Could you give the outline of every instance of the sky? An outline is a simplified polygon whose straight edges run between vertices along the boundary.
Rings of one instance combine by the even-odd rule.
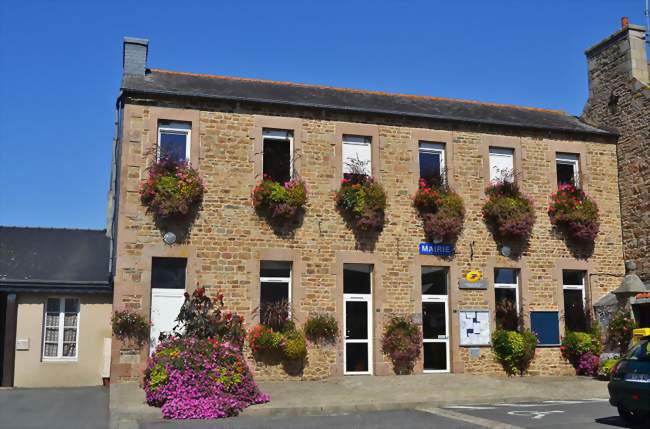
[[[556,0],[408,1],[402,0],[344,1],[332,0],[310,1],[190,1],[65,1],[0,0],[0,225],[82,228],[105,228],[115,102],[121,77],[122,39],[125,35],[150,39],[148,66],[155,68],[455,98],[556,109],[579,116],[587,97],[585,49],[619,29],[621,16],[629,16],[631,23],[644,25],[643,0]]]

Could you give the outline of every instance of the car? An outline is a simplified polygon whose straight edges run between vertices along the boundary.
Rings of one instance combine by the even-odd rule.
[[[624,420],[641,422],[650,420],[650,336],[645,336],[616,364],[611,373],[611,379],[608,386],[610,396],[609,403],[618,408],[618,413]]]

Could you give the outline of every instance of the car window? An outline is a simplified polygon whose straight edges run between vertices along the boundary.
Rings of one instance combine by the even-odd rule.
[[[649,348],[650,341],[646,340],[638,344],[631,349],[626,356],[626,359],[632,360],[645,361],[650,361],[650,346]]]

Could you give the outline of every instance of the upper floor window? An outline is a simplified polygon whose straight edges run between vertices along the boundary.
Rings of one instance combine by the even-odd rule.
[[[561,153],[556,153],[556,164],[557,182],[558,186],[564,184],[569,184],[579,187],[579,157],[577,154]]]
[[[445,180],[445,148],[443,144],[427,142],[419,142],[419,161],[420,179],[425,180],[428,185],[438,184],[443,184]]]
[[[342,164],[342,170],[346,178],[354,174],[360,175],[361,174],[369,176],[372,174],[372,159],[371,138],[366,136],[343,135]]]
[[[289,181],[293,174],[293,132],[288,130],[270,129],[263,129],[263,174],[268,177],[277,182],[282,183]]]
[[[519,304],[519,297],[518,284],[519,274],[517,269],[507,268],[496,268],[494,274],[495,304],[496,322],[497,328],[509,330],[516,330],[518,326]]]
[[[190,147],[191,125],[190,123],[170,121],[160,121],[158,128],[158,158],[168,158],[180,162],[189,161],[190,157]]]
[[[277,324],[280,319],[287,319],[290,315],[291,291],[291,277],[292,266],[291,262],[281,261],[261,261],[260,266],[260,322],[265,325],[280,328]]]
[[[565,326],[568,331],[582,331],[587,330],[585,314],[585,271],[577,270],[563,270],[563,292],[564,304]]]
[[[59,359],[67,360],[77,359],[79,320],[79,300],[75,298],[48,298],[46,304],[44,329],[43,352],[43,356],[44,360]]]
[[[489,147],[489,154],[490,182],[505,180],[511,182],[514,180],[514,149],[509,148]]]

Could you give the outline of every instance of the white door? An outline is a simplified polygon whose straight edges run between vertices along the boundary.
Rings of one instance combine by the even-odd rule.
[[[345,313],[344,322],[345,340],[344,355],[345,369],[344,374],[350,375],[357,374],[372,374],[372,325],[371,294],[365,294],[353,295],[351,294],[344,294]]]
[[[181,307],[184,302],[184,297],[185,289],[173,288],[153,288],[151,300],[151,321],[152,325],[150,331],[150,354],[152,354],[158,343],[158,338],[161,332],[171,332],[176,323],[175,321],[180,311]]]
[[[449,339],[448,306],[448,295],[422,295],[423,348],[424,368],[424,373],[449,372]]]

